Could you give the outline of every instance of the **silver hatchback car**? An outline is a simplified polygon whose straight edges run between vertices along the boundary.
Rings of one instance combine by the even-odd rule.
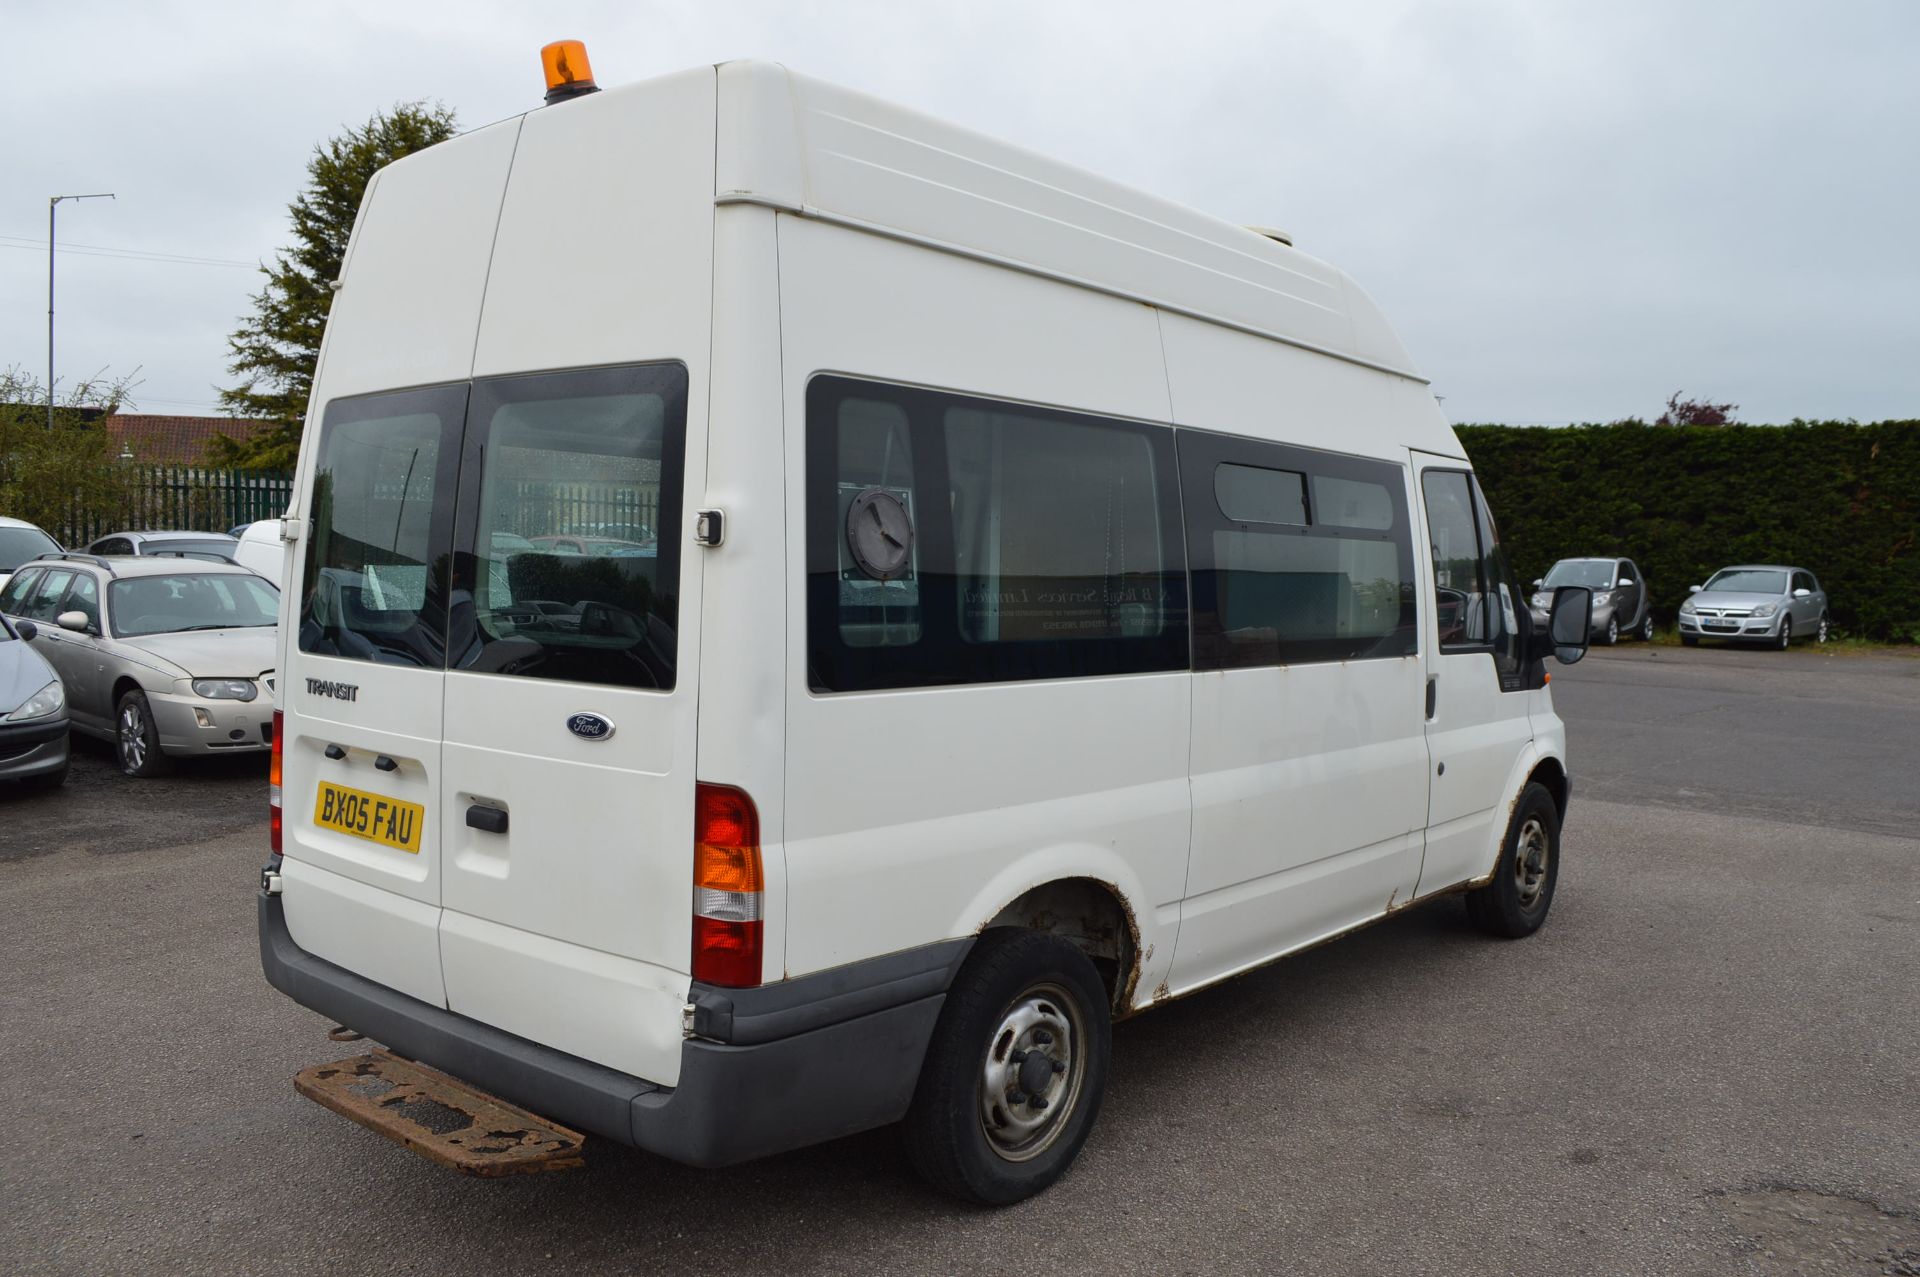
[[[1720,569],[1702,586],[1690,586],[1691,595],[1679,608],[1679,631],[1682,643],[1694,647],[1702,637],[1764,642],[1785,650],[1796,637],[1826,643],[1830,630],[1828,596],[1809,570],[1779,565],[1741,565]]]
[[[158,557],[104,558],[81,554],[50,555],[22,566],[0,593],[0,612],[37,625],[33,646],[60,675],[73,730],[114,742],[121,770],[137,778],[160,774],[177,755],[267,751],[272,741],[273,679],[279,591],[262,577],[231,564]]]

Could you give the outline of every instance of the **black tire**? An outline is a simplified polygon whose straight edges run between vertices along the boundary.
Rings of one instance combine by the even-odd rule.
[[[1098,1114],[1108,1074],[1111,1038],[1107,991],[1092,963],[1077,947],[1049,933],[995,928],[984,933],[949,990],[903,1127],[908,1157],[934,1188],[983,1205],[1008,1205],[1043,1191],[1064,1173],[1080,1150]],[[1004,1092],[989,1084],[990,1068],[1009,1085]],[[1051,1101],[1034,1110],[1033,1098]],[[1037,1018],[1020,1029],[1029,1011]]]
[[[1830,636],[1830,619],[1828,614],[1823,612],[1819,619],[1816,640],[1817,644],[1825,644]]]
[[[1466,906],[1473,924],[1489,934],[1514,940],[1531,934],[1542,925],[1550,909],[1558,877],[1560,857],[1560,825],[1558,809],[1550,792],[1539,783],[1529,783],[1517,801],[1491,883],[1466,893]]]
[[[1655,624],[1650,612],[1645,617],[1639,629],[1639,638],[1644,642],[1652,642],[1655,637]]]
[[[1619,622],[1617,617],[1610,617],[1606,628],[1600,636],[1600,643],[1605,646],[1614,646],[1619,642],[1620,634]]]
[[[1700,641],[1698,635],[1691,635],[1683,633],[1680,637],[1681,644],[1686,647],[1696,647]]]
[[[1790,647],[1792,640],[1792,626],[1790,617],[1782,617],[1779,633],[1774,641],[1774,645],[1778,650],[1785,651]]]
[[[132,689],[121,696],[116,708],[115,727],[115,746],[116,758],[123,773],[131,777],[146,779],[164,775],[172,770],[172,761],[163,753],[149,703],[143,692]]]

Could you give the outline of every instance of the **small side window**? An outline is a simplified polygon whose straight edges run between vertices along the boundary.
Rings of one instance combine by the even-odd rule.
[[[75,574],[71,569],[49,569],[41,578],[31,597],[17,614],[36,621],[51,621],[57,614],[59,603]]]
[[[33,590],[44,569],[28,568],[15,573],[0,592],[0,612],[16,615],[24,615],[23,607],[26,599],[30,598]]]
[[[90,574],[80,571],[75,577],[66,599],[60,606],[62,611],[80,611],[86,616],[91,627],[97,632],[100,628],[98,584]]]

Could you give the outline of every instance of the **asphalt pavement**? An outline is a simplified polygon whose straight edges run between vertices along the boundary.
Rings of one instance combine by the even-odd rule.
[[[1470,931],[1458,900],[1434,901],[1351,937],[1118,1025],[1106,1108],[1075,1170],[1042,1198],[1000,1212],[963,1207],[921,1189],[887,1131],[724,1171],[695,1171],[596,1143],[585,1171],[514,1182],[456,1177],[296,1096],[289,1079],[301,1066],[353,1053],[260,979],[252,896],[265,841],[263,760],[224,760],[161,783],[121,780],[104,751],[83,749],[64,795],[0,797],[0,1132],[0,1272],[639,1272],[1286,1271],[1308,1273],[1920,1273],[1920,659],[1627,647],[1557,673],[1553,687],[1570,732],[1575,788],[1553,918],[1529,941],[1495,942]]]

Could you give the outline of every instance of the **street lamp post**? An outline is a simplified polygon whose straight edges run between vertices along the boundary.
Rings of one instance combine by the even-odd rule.
[[[65,200],[79,200],[91,198],[117,198],[112,192],[80,195],[59,195],[49,198],[48,325],[48,355],[49,377],[47,389],[48,398],[47,426],[50,431],[54,425],[55,396],[54,379],[54,305],[56,210],[58,204]]]

